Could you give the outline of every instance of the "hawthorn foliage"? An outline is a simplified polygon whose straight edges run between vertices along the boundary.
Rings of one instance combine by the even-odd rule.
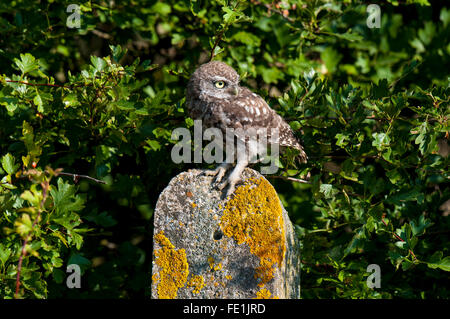
[[[128,298],[149,296],[152,242],[152,214],[158,195],[175,174],[192,167],[206,167],[198,164],[174,164],[170,158],[172,129],[192,126],[192,120],[185,115],[184,97],[187,78],[199,64],[213,58],[225,61],[240,72],[243,84],[262,95],[290,124],[302,140],[310,159],[308,164],[296,165],[287,153],[280,161],[278,176],[301,178],[310,174],[310,184],[300,184],[275,178],[271,179],[293,221],[302,244],[302,298],[448,298],[450,262],[449,243],[449,109],[450,11],[443,2],[422,0],[402,2],[391,0],[380,6],[381,28],[368,28],[367,4],[357,1],[267,1],[133,0],[126,2],[88,1],[80,3],[81,28],[69,28],[66,23],[71,13],[66,10],[71,2],[7,1],[0,2],[0,284],[2,298],[44,298],[48,297],[83,298]],[[78,264],[82,271],[82,289],[68,289],[65,282],[67,265]],[[369,289],[366,283],[369,264],[381,266],[381,288]]]

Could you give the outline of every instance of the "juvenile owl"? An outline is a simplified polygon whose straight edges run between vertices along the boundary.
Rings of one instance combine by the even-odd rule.
[[[235,158],[236,164],[234,169],[227,179],[222,182],[223,177],[232,164],[228,163],[223,163],[214,170],[206,171],[206,175],[216,175],[215,182],[221,191],[228,185],[226,196],[230,195],[234,192],[236,183],[240,181],[242,172],[249,163],[249,159],[256,154],[257,145],[250,143],[249,136],[241,132],[254,132],[267,134],[267,139],[271,145],[278,144],[281,148],[288,147],[296,149],[301,153],[297,156],[301,162],[306,162],[307,157],[289,125],[258,95],[252,92],[247,88],[239,85],[239,74],[232,68],[221,61],[213,61],[202,65],[193,73],[187,86],[186,105],[190,117],[196,120],[201,120],[204,128],[212,127],[220,129],[225,137],[227,128],[236,132],[233,137],[233,142],[236,147]],[[242,152],[238,145],[242,145],[246,152]],[[276,129],[277,135],[273,133]]]

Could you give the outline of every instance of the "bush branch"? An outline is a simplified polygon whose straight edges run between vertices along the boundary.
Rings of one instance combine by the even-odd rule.
[[[296,178],[287,176],[275,175],[265,175],[270,178],[281,179],[295,182],[307,184],[311,184],[312,183],[306,180]]]
[[[88,179],[89,180],[93,181],[97,183],[104,184],[106,184],[106,182],[89,176],[88,175],[72,174],[74,173],[59,172],[58,175],[67,176],[71,176],[76,184],[80,178]]]

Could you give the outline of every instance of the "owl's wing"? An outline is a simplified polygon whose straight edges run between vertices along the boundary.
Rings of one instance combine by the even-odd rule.
[[[235,129],[242,128],[244,129],[251,128],[267,127],[268,123],[272,123],[273,111],[268,105],[263,98],[244,87],[241,86],[238,97],[223,105],[222,109],[227,120],[227,127],[231,127]]]
[[[223,110],[227,123],[227,127],[231,127],[235,129],[241,128],[245,131],[251,129],[255,129],[258,133],[262,129],[267,129],[268,140],[272,144],[278,144],[281,146],[294,148],[299,150],[304,155],[303,147],[300,145],[291,128],[266,102],[262,97],[252,92],[247,88],[241,87],[239,96],[231,102],[224,105]]]

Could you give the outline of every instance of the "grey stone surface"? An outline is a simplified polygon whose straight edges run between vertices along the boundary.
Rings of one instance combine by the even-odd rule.
[[[212,187],[213,177],[204,175],[202,170],[191,170],[184,172],[173,178],[158,199],[154,215],[154,237],[151,298],[275,298],[300,298],[300,259],[298,243],[291,222],[274,189],[264,177],[254,170],[248,168],[243,172],[244,184],[238,187],[232,197],[224,200],[221,199],[222,193]]]

